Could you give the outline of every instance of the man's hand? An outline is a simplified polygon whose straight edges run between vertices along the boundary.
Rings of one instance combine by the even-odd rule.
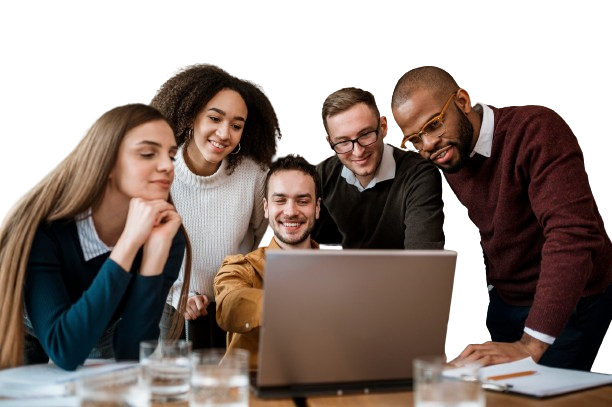
[[[186,309],[184,314],[185,320],[192,321],[198,318],[198,317],[207,315],[207,307],[209,303],[209,299],[204,295],[196,295],[188,298]]]
[[[466,348],[457,358],[449,363],[454,366],[460,367],[470,363],[478,363],[483,366],[510,362],[530,357],[537,363],[543,354],[549,346],[549,345],[536,339],[525,333],[524,333],[520,341],[511,343],[493,342],[490,341],[479,345],[468,345]]]

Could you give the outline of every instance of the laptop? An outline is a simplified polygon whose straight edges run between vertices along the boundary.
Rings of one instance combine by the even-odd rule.
[[[420,355],[444,355],[457,252],[445,250],[418,251],[400,250],[269,250],[266,254],[263,309],[258,358],[258,370],[252,387],[259,397],[304,397],[316,395],[411,389],[412,381],[412,360]]]

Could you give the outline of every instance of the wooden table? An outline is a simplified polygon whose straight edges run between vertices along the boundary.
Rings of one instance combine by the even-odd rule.
[[[490,391],[485,391],[487,407],[612,407],[612,385],[597,388],[545,399],[539,399],[510,394],[498,393]],[[412,392],[395,392],[393,393],[375,393],[360,395],[327,396],[311,397],[305,400],[305,407],[414,407]],[[301,407],[302,403],[296,404],[293,399],[288,398],[278,399],[260,399],[251,394],[250,399],[250,407]],[[151,407],[188,407],[188,402],[182,402],[159,404],[154,403]]]
[[[249,407],[296,407],[294,400],[289,398],[279,399],[261,399],[251,394],[249,402]],[[182,402],[164,403],[152,403],[152,407],[188,407],[188,401],[180,401]]]
[[[545,399],[539,399],[510,394],[498,393],[490,391],[485,391],[487,407],[594,407],[612,407],[612,385]],[[414,407],[412,392],[398,392],[396,393],[373,393],[366,395],[352,395],[325,397],[312,397],[307,399],[307,407],[350,407]],[[258,406],[259,404],[252,404],[250,406]]]

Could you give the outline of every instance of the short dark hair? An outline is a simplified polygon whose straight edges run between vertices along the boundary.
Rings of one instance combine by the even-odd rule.
[[[392,109],[396,109],[406,102],[412,95],[415,92],[419,90],[427,90],[439,98],[446,98],[453,92],[457,91],[459,87],[455,80],[449,73],[442,69],[434,66],[424,66],[407,71],[398,81],[393,92],[391,105]]]
[[[309,163],[306,159],[299,155],[288,154],[287,156],[279,158],[272,163],[266,177],[264,195],[267,200],[268,192],[268,184],[272,175],[278,172],[292,170],[300,171],[308,175],[312,178],[315,185],[315,199],[317,199],[321,196],[320,189],[320,178],[315,166]]]
[[[322,114],[323,123],[326,131],[329,134],[327,123],[327,118],[343,112],[351,108],[359,103],[363,103],[367,105],[378,118],[380,118],[380,113],[377,107],[375,99],[372,93],[355,87],[348,87],[339,90],[329,95],[323,103]]]

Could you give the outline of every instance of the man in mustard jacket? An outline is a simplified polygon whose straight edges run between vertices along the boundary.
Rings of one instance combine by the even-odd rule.
[[[245,255],[231,255],[226,257],[214,280],[214,286],[217,309],[216,319],[220,327],[228,332],[228,349],[237,348],[250,350],[250,369],[256,369],[263,294],[263,282],[265,271],[265,250],[318,249],[318,244],[311,239],[310,235],[320,211],[320,184],[318,175],[314,166],[310,164],[301,156],[289,155],[279,159],[272,164],[267,176],[264,199],[264,210],[274,235],[268,247],[262,247]]]

